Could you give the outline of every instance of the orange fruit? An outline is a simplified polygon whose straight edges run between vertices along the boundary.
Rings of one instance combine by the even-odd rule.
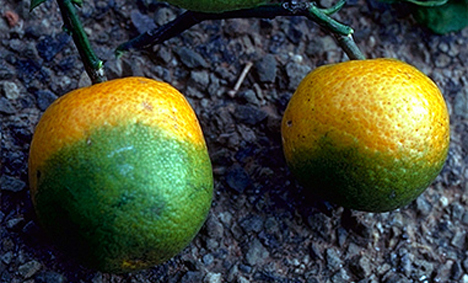
[[[34,206],[40,223],[58,245],[87,266],[108,272],[122,272],[145,268],[158,264],[174,256],[189,244],[204,223],[211,204],[213,185],[211,165],[201,128],[193,110],[186,100],[178,91],[168,84],[140,77],[132,77],[114,80],[75,90],[59,98],[45,111],[36,128],[30,148],[29,165],[30,189]]]
[[[414,67],[398,60],[390,59],[376,59],[351,61],[319,67],[305,77],[292,97],[284,114],[281,130],[285,157],[291,171],[303,185],[313,193],[327,200],[352,209],[376,212],[389,211],[408,204],[423,192],[432,182],[440,172],[446,159],[449,145],[449,117],[443,96],[433,81]]]

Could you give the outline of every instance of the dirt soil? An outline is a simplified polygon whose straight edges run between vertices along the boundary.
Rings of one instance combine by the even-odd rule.
[[[0,124],[1,128],[0,227],[0,282],[175,282],[239,282],[468,282],[467,232],[468,212],[466,153],[468,149],[467,121],[468,117],[468,29],[443,36],[433,34],[415,23],[407,8],[374,2],[352,1],[333,17],[355,28],[355,40],[368,58],[393,57],[413,64],[432,78],[440,87],[447,101],[451,116],[452,138],[448,160],[440,176],[415,202],[396,211],[378,214],[350,211],[323,201],[307,199],[287,168],[282,153],[280,131],[281,116],[294,90],[306,73],[320,65],[348,60],[332,38],[307,19],[299,17],[268,19],[236,19],[205,22],[160,45],[126,54],[117,61],[112,52],[118,45],[148,28],[158,26],[174,18],[182,10],[149,0],[85,0],[80,15],[98,56],[105,60],[108,77],[145,76],[169,82],[187,96],[197,113],[203,127],[213,164],[215,183],[215,195],[210,215],[202,230],[190,246],[168,262],[145,271],[120,275],[100,273],[80,266],[56,249],[37,225],[28,190],[27,177],[28,151],[34,128],[41,114],[53,100],[71,90],[90,83],[72,40],[62,29],[62,23],[56,3],[49,0],[30,14],[28,0],[2,0],[0,24]],[[252,65],[237,92],[233,90],[243,70]],[[9,23],[4,15],[12,12],[20,17]],[[330,2],[323,0],[320,4],[329,6]]]

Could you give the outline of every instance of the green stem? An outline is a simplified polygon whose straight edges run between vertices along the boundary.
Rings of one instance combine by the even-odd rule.
[[[92,48],[88,38],[84,30],[80,20],[77,15],[73,0],[57,0],[63,19],[65,28],[71,35],[78,50],[86,71],[93,84],[99,83],[107,80],[105,74],[102,61],[97,57]]]
[[[351,27],[338,22],[329,16],[339,10],[344,4],[346,0],[342,0],[333,7],[326,9],[321,9],[311,2],[297,2],[293,1],[276,4],[271,4],[261,5],[251,9],[247,9],[217,13],[208,13],[188,11],[184,13],[172,21],[156,29],[146,32],[131,40],[120,45],[116,50],[116,55],[120,56],[126,51],[143,48],[153,44],[159,44],[185,31],[194,25],[206,20],[215,20],[233,18],[274,18],[280,16],[304,16],[315,22],[328,32],[334,35],[340,46],[346,53],[350,59],[365,59],[365,57],[359,49],[353,39],[352,35],[354,31]]]

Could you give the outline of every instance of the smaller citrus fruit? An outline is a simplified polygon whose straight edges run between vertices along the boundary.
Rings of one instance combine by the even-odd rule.
[[[289,102],[282,121],[282,133],[284,154],[288,165],[292,172],[303,185],[317,195],[327,200],[352,209],[377,212],[388,211],[406,205],[422,193],[438,175],[442,168],[447,156],[449,144],[449,117],[444,98],[435,83],[414,67],[398,60],[390,59],[375,59],[351,61],[319,67],[304,78]]]
[[[38,124],[31,144],[29,160],[29,176],[32,199],[40,223],[58,245],[89,267],[108,272],[122,272],[145,268],[161,263],[179,253],[194,237],[204,223],[211,204],[213,185],[211,165],[202,132],[194,112],[187,101],[178,91],[168,84],[144,78],[133,77],[114,80],[75,90],[59,98],[46,110]]]

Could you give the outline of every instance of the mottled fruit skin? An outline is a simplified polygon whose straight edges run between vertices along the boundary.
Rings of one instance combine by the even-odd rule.
[[[168,3],[175,5],[188,10],[193,11],[211,13],[218,13],[222,12],[242,9],[253,8],[259,5],[266,3],[268,1],[260,0],[240,0],[236,1],[230,0],[204,0],[200,1],[180,0],[169,0]]]
[[[301,183],[315,194],[327,200],[352,209],[376,212],[382,212],[392,210],[408,204],[423,192],[439,174],[447,157],[450,136],[449,117],[444,98],[432,80],[415,68],[398,60],[387,59],[351,61],[319,67],[308,75],[301,83],[290,101],[283,117],[282,126],[283,149],[289,168]]]
[[[56,100],[45,112],[37,126],[30,149],[29,168],[30,189],[34,206],[40,223],[57,244],[84,265],[101,271],[118,273],[147,268],[165,261],[178,253],[189,244],[204,223],[211,204],[213,189],[211,164],[201,129],[194,112],[183,96],[170,85],[145,78],[132,77],[110,81],[73,91]]]

